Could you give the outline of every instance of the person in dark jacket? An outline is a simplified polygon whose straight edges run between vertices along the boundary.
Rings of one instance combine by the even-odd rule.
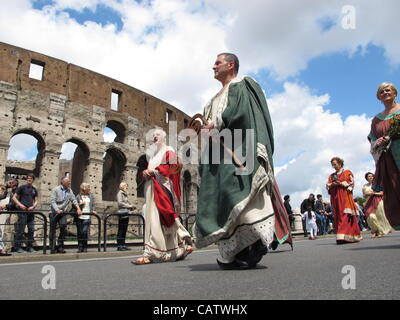
[[[290,203],[290,197],[289,195],[285,195],[284,198],[284,206],[287,212],[290,223],[291,228],[293,231],[294,225],[294,220],[295,220],[294,216]]]

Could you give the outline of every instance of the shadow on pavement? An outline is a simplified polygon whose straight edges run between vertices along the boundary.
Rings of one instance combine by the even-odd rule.
[[[396,245],[386,245],[370,247],[351,248],[348,248],[348,250],[374,250],[391,249],[400,249],[400,244]]]
[[[254,270],[264,270],[269,268],[263,265],[257,265],[257,267],[253,269],[249,269],[231,270],[224,270],[220,269],[216,262],[215,264],[207,264],[189,265],[190,271],[217,271],[232,272],[236,272]]]

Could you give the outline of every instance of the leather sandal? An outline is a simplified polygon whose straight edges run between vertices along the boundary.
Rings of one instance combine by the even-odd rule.
[[[12,254],[5,250],[0,250],[0,256],[11,256]]]
[[[153,262],[149,259],[144,257],[139,257],[139,258],[133,261],[131,261],[132,264],[139,265],[143,265],[152,263]]]
[[[186,250],[187,254],[191,254],[194,250],[192,246],[187,246]]]

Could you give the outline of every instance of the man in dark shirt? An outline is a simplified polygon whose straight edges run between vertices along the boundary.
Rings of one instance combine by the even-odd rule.
[[[26,224],[28,227],[28,239],[27,252],[33,252],[34,231],[35,227],[34,220],[34,215],[29,213],[29,211],[33,211],[37,204],[37,198],[38,194],[36,188],[32,185],[35,178],[33,174],[29,174],[27,178],[27,184],[18,187],[13,197],[13,200],[20,211],[27,211],[27,213],[19,215],[17,231],[16,238],[15,248],[18,253],[22,253],[23,251],[21,247],[22,237]]]

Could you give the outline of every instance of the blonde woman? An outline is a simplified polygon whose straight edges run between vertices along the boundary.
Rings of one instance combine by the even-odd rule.
[[[76,198],[79,206],[81,210],[81,214],[79,214],[75,220],[77,228],[78,248],[78,253],[83,252],[87,252],[88,240],[88,233],[90,226],[91,220],[89,214],[96,214],[95,208],[94,195],[90,192],[92,187],[87,183],[82,183],[80,186],[80,192]]]
[[[118,213],[119,214],[118,219],[117,245],[117,251],[126,251],[131,249],[126,246],[125,239],[129,221],[129,217],[128,214],[132,211],[134,207],[128,199],[128,184],[125,182],[121,182],[119,188],[119,192],[117,193]]]
[[[391,83],[384,82],[378,88],[376,94],[377,98],[381,101],[385,109],[374,117],[371,124],[371,130],[368,138],[371,144],[371,152],[376,164],[375,176],[372,185],[372,189],[376,192],[383,191],[383,201],[385,214],[389,223],[393,227],[400,226],[400,139],[391,139],[388,134],[390,128],[395,118],[400,118],[400,104],[396,103],[397,93],[397,88]]]
[[[179,214],[181,205],[180,176],[180,172],[182,167],[172,147],[166,145],[166,133],[161,129],[157,129],[153,131],[152,139],[153,143],[148,150],[148,168],[143,171],[143,176],[146,181],[145,186],[145,196],[146,202],[144,207],[145,222],[145,249],[143,255],[131,263],[139,265],[157,262],[164,262],[184,259],[193,250],[191,246],[191,236],[179,221]]]

